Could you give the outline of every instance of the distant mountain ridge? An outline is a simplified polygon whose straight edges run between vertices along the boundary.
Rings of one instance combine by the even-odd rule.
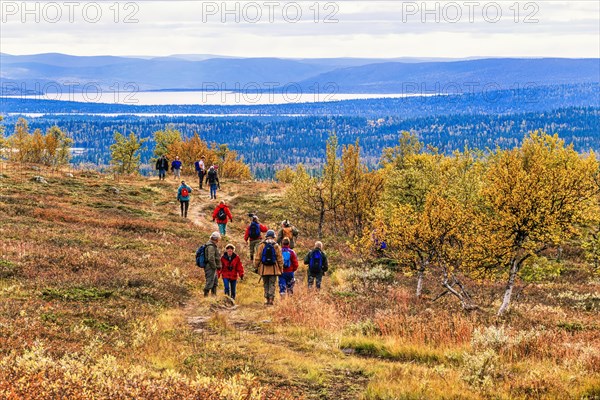
[[[338,93],[466,93],[484,88],[491,90],[519,88],[528,85],[546,85],[592,83],[600,82],[600,59],[530,58],[495,58],[452,60],[445,59],[433,60],[409,58],[381,59],[357,58],[326,58],[304,59],[278,58],[242,58],[207,55],[176,55],[164,57],[77,56],[55,53],[28,55],[13,55],[0,52],[0,94],[38,94],[53,90],[81,91],[85,85],[114,90],[128,83],[134,84],[138,90],[162,90],[166,89],[189,90],[265,90],[311,92],[325,87]]]

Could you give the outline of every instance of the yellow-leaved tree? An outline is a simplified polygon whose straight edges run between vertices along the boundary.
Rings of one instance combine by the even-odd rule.
[[[69,163],[70,157],[70,148],[73,142],[59,127],[55,126],[48,128],[44,136],[39,128],[34,130],[33,134],[29,134],[29,127],[26,119],[20,118],[15,125],[15,133],[8,139],[8,144],[11,148],[10,158],[14,161],[41,164],[55,167]]]
[[[140,156],[139,152],[143,144],[148,139],[141,139],[133,132],[127,137],[118,132],[115,132],[114,137],[115,143],[110,146],[111,154],[111,164],[113,165],[116,172],[122,174],[130,174],[138,172],[140,163]]]
[[[155,143],[154,157],[158,158],[164,155],[166,156],[169,152],[169,147],[173,145],[182,141],[182,137],[181,132],[175,129],[171,126],[167,126],[164,130],[155,131],[153,135]]]
[[[219,176],[222,178],[239,179],[246,180],[252,177],[250,169],[248,165],[244,163],[243,158],[239,157],[237,152],[230,150],[226,144],[218,145],[214,143],[210,145],[205,141],[201,139],[198,133],[187,139],[182,139],[179,131],[169,130],[163,131],[155,132],[155,140],[162,140],[165,147],[165,152],[154,153],[157,155],[166,155],[168,159],[173,160],[176,156],[180,158],[183,166],[182,173],[185,175],[195,175],[196,173],[194,164],[204,156],[204,160],[206,168],[212,165],[218,165]]]
[[[526,260],[541,253],[550,246],[556,246],[576,232],[579,223],[585,221],[596,208],[595,197],[599,191],[596,181],[599,165],[594,153],[583,156],[559,139],[557,135],[552,136],[540,131],[535,131],[525,138],[521,147],[510,150],[497,150],[491,155],[483,179],[481,194],[483,202],[480,215],[480,234],[484,239],[478,245],[483,251],[494,255],[496,266],[507,281],[502,303],[497,314],[502,316],[509,307],[516,279]]]
[[[9,139],[9,145],[11,148],[10,159],[17,162],[27,162],[31,147],[31,136],[29,133],[29,129],[27,121],[23,118],[19,118],[15,126],[13,135]]]
[[[327,213],[330,214],[330,220],[333,232],[337,232],[338,216],[340,210],[342,199],[342,194],[340,189],[341,181],[341,162],[337,154],[339,147],[337,135],[333,132],[327,140],[326,151],[326,161],[322,171],[322,179],[320,179],[319,185],[323,190],[322,192],[325,198],[325,208]],[[319,238],[322,238],[322,229],[320,229]]]
[[[286,203],[292,205],[297,217],[305,222],[306,228],[312,229],[311,223],[316,220],[316,231],[319,238],[323,236],[326,212],[328,211],[326,190],[321,180],[318,178],[310,176],[302,164],[299,164],[296,169],[295,176],[285,195],[286,199]]]
[[[600,273],[600,170],[595,179],[598,192],[596,199],[596,209],[589,214],[588,226],[583,239],[582,246],[587,260],[592,264],[595,271]]]
[[[245,180],[251,179],[252,175],[249,166],[244,163],[243,157],[239,157],[236,151],[229,150],[226,145],[220,145],[221,152],[217,152],[219,159],[219,173],[220,177],[225,178]]]
[[[335,189],[340,193],[339,209],[337,215],[339,223],[347,234],[353,234],[362,235],[365,226],[373,217],[373,210],[377,204],[382,193],[384,184],[383,170],[369,171],[367,167],[361,162],[360,155],[360,148],[358,139],[354,145],[345,146],[342,151],[340,170],[339,189]]]
[[[294,179],[295,175],[295,170],[288,166],[284,168],[279,170],[275,173],[275,178],[278,182],[285,183],[292,183]]]
[[[66,135],[58,126],[53,126],[48,129],[44,138],[45,144],[45,156],[43,160],[44,164],[52,166],[59,166],[68,164],[71,156],[70,149],[74,141]]]
[[[474,222],[472,216],[477,203],[482,161],[479,154],[466,150],[449,156],[439,154],[434,148],[426,152],[423,145],[413,136],[405,132],[401,136],[400,145],[384,152],[385,189],[375,212],[376,216],[359,242],[363,250],[385,241],[387,255],[397,260],[400,266],[414,271],[417,275],[416,296],[422,295],[424,274],[428,271],[436,276],[444,290],[441,295],[449,293],[457,297],[465,309],[476,308],[461,281],[459,273],[469,272],[470,265],[465,262],[465,243],[471,239],[470,233]]]
[[[27,154],[26,162],[37,163],[42,163],[44,159],[44,155],[45,143],[44,138],[40,129],[35,129],[35,130],[30,141],[30,146],[29,150]]]
[[[286,201],[296,209],[300,210],[301,216],[310,230],[311,221],[316,221],[316,233],[320,239],[326,233],[338,233],[343,232],[349,235],[361,236],[365,225],[373,216],[373,209],[383,191],[383,171],[369,171],[360,158],[360,147],[358,141],[353,145],[343,146],[340,158],[338,152],[339,148],[337,136],[333,133],[327,141],[326,150],[326,160],[325,164],[315,177],[310,176],[302,165],[298,165],[294,177],[290,179],[291,183],[286,193]]]

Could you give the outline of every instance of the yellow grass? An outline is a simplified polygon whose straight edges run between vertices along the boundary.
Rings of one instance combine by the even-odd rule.
[[[492,307],[466,314],[448,295],[434,303],[430,299],[438,290],[435,282],[426,279],[426,288],[432,292],[423,299],[414,299],[414,278],[398,274],[394,284],[357,280],[365,266],[358,265],[342,237],[324,239],[332,267],[319,293],[306,290],[306,267],[300,266],[294,297],[277,298],[275,307],[264,307],[263,286],[249,264],[247,247],[242,239],[249,210],[256,211],[271,228],[294,213],[281,202],[282,186],[270,183],[223,183],[221,194],[231,206],[236,221],[228,226],[228,240],[235,244],[246,269],[245,281],[239,282],[235,308],[224,299],[221,282],[217,297],[202,298],[203,272],[193,265],[193,252],[216,228],[208,215],[214,207],[205,192],[194,196],[189,221],[179,219],[174,194],[176,183],[143,178],[121,178],[117,183],[108,177],[76,173],[74,178],[48,174],[49,185],[37,185],[29,177],[45,173],[5,165],[0,187],[0,312],[0,399],[55,399],[59,392],[71,399],[99,398],[305,399],[600,399],[600,324],[598,318],[600,283],[591,275],[586,281],[568,280],[531,286],[506,319],[496,319]],[[302,232],[297,248],[301,259],[315,241],[298,221],[293,221]],[[485,293],[499,288],[485,283],[473,289]]]

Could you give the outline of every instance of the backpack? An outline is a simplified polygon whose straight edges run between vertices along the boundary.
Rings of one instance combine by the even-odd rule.
[[[323,272],[323,266],[322,268],[323,261],[322,254],[320,250],[316,249],[311,254],[309,261],[309,272],[312,274],[319,274]]]
[[[272,243],[265,242],[265,245],[263,249],[261,259],[261,263],[266,266],[272,266],[276,264],[277,263],[276,254],[275,248]]]
[[[250,239],[255,240],[259,238],[260,236],[260,224],[257,222],[253,221],[250,225],[249,230],[249,235]]]
[[[293,231],[291,227],[286,227],[284,228],[283,229],[283,237],[286,238],[293,239]]]
[[[181,192],[181,197],[185,197],[189,196],[189,191],[186,186],[182,187]]]
[[[211,182],[211,183],[216,181],[217,172],[213,169],[214,170],[209,171],[207,175],[209,182]]]
[[[222,221],[227,219],[226,211],[225,213],[224,208],[220,208],[217,214],[217,219]]]
[[[289,249],[290,248],[284,248],[282,249],[283,261],[283,265],[286,269],[290,267],[291,265],[291,253]]]
[[[207,244],[204,244],[197,249],[196,254],[196,265],[200,268],[205,268],[206,266],[206,257],[205,252]]]

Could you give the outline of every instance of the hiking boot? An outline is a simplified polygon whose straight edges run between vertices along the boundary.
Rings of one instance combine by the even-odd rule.
[[[209,291],[208,290],[204,290],[203,295],[204,293],[204,297],[208,297]]]

